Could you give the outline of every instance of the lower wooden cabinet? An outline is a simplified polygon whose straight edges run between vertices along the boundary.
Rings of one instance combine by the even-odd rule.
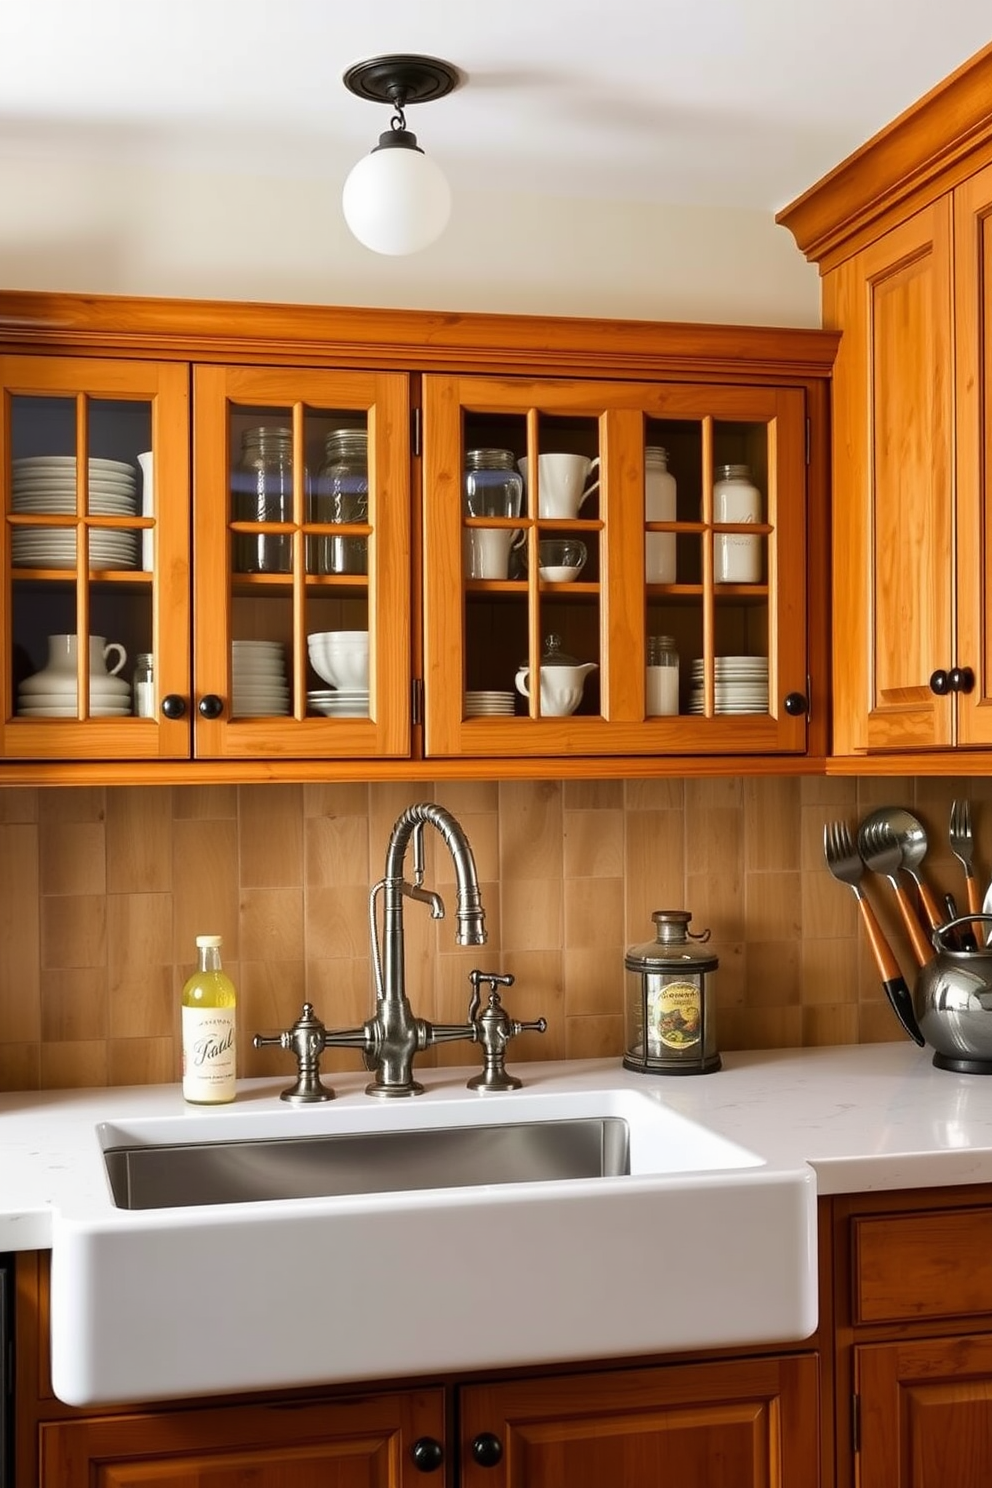
[[[334,1402],[251,1404],[212,1408],[182,1408],[160,1413],[132,1413],[44,1422],[39,1427],[38,1488],[220,1488],[345,1488],[410,1488],[413,1483],[446,1481],[441,1458],[445,1432],[445,1394],[441,1388],[372,1394]]]
[[[460,1463],[462,1488],[652,1488],[814,1488],[819,1481],[818,1364],[815,1354],[797,1356],[730,1360],[725,1362],[651,1367],[464,1387],[460,1393]]]
[[[987,1186],[861,1195],[833,1200],[833,1294],[835,1308],[837,1436],[837,1488],[987,1488],[992,1479],[992,1194]]]
[[[863,1346],[855,1349],[854,1375],[860,1415],[860,1488],[986,1488],[992,1481],[992,1335],[976,1335]]]

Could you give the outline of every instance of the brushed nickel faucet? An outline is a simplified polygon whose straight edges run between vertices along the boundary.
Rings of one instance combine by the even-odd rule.
[[[431,1045],[463,1039],[483,1046],[484,1072],[469,1082],[469,1088],[484,1092],[517,1089],[522,1082],[505,1072],[505,1046],[519,1031],[546,1031],[546,1019],[524,1024],[510,1018],[502,1006],[496,985],[512,986],[514,977],[474,970],[470,978],[473,989],[465,1024],[435,1025],[415,1015],[406,994],[403,898],[427,904],[434,919],[444,917],[444,904],[438,893],[424,888],[423,830],[429,824],[438,831],[451,855],[456,876],[456,941],[467,946],[486,942],[485,921],[473,852],[464,830],[450,811],[429,802],[408,806],[395,823],[388,843],[384,877],[370,890],[369,905],[372,962],[376,997],[375,1014],[360,1028],[327,1031],[307,1002],[295,1027],[277,1035],[255,1035],[254,1046],[277,1045],[296,1052],[299,1078],[281,1098],[300,1103],[330,1099],[334,1095],[320,1080],[318,1057],[325,1047],[354,1047],[362,1049],[366,1067],[375,1074],[365,1093],[383,1098],[422,1094],[423,1087],[413,1078],[414,1055]],[[376,912],[376,898],[383,894],[383,929],[381,950]],[[412,844],[413,882],[405,879],[405,855]],[[489,1004],[480,1014],[482,981],[490,984]]]

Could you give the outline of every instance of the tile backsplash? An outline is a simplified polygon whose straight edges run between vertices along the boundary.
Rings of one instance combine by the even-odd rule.
[[[308,999],[329,1028],[360,1025],[371,1008],[368,893],[383,871],[390,829],[408,803],[431,799],[455,812],[473,844],[487,917],[488,945],[468,950],[455,945],[453,867],[437,833],[426,829],[426,886],[440,890],[449,914],[435,922],[424,905],[405,902],[407,992],[417,1014],[438,1023],[465,1019],[473,966],[515,974],[504,1001],[516,1019],[548,1018],[548,1033],[519,1036],[509,1060],[620,1055],[623,1047],[624,949],[653,938],[652,909],[688,908],[718,957],[718,1046],[724,1049],[900,1039],[860,928],[854,896],[830,877],[822,860],[824,819],[839,815],[852,823],[877,804],[903,804],[919,814],[932,840],[924,868],[935,889],[964,898],[961,870],[946,844],[949,803],[956,794],[973,800],[977,867],[983,892],[992,863],[992,780],[757,777],[568,782],[280,785],[0,790],[0,1090],[173,1081],[179,1074],[179,990],[194,961],[197,933],[221,933],[225,966],[239,987],[240,1073],[291,1075],[289,1055],[251,1049],[251,1034],[289,1027]],[[884,880],[866,885],[910,982],[913,965]],[[421,1056],[421,1063],[471,1064],[474,1051],[455,1043]],[[326,1069],[360,1069],[356,1052],[325,1054]]]

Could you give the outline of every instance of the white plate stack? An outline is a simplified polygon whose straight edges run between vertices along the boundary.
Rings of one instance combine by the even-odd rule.
[[[285,653],[282,643],[262,640],[232,640],[232,711],[235,716],[287,716],[290,711],[290,690],[285,667]]]
[[[76,678],[56,679],[51,672],[30,676],[19,686],[17,714],[21,718],[74,718],[78,717]],[[130,716],[132,711],[130,685],[126,680],[115,675],[91,676],[89,684],[89,717],[112,718]]]
[[[717,714],[767,713],[768,709],[768,658],[741,656],[714,657],[714,707]],[[704,687],[705,663],[701,658],[692,662],[689,714],[702,714],[704,709]]]
[[[328,688],[308,691],[307,698],[309,710],[327,717],[369,717],[369,689],[338,689]]]
[[[515,694],[511,691],[496,691],[472,690],[465,693],[465,716],[469,718],[483,716],[513,716],[515,712]]]
[[[37,456],[12,461],[12,511],[25,515],[48,516],[76,512],[76,456]],[[127,518],[137,514],[136,471],[129,463],[93,457],[89,460],[88,497],[90,515]],[[19,527],[11,533],[12,563],[20,567],[74,568],[76,561],[76,529],[49,527]],[[89,533],[89,567],[95,570],[137,568],[139,534],[133,530],[93,527]]]

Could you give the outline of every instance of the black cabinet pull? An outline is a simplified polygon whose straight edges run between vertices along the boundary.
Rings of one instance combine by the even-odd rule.
[[[210,720],[220,717],[223,711],[223,701],[217,694],[207,694],[202,697],[198,705],[198,710],[203,718]]]
[[[472,1456],[477,1464],[486,1468],[493,1468],[501,1461],[503,1453],[502,1444],[497,1436],[489,1432],[482,1432],[474,1439],[471,1445]]]
[[[949,673],[949,682],[951,690],[959,693],[968,694],[973,690],[975,681],[973,669],[969,667],[960,668],[956,667]]]
[[[442,1465],[444,1458],[443,1446],[436,1439],[424,1436],[418,1439],[411,1447],[411,1457],[415,1467],[419,1472],[426,1473],[435,1471]]]
[[[185,716],[187,709],[186,700],[179,694],[168,694],[162,698],[161,710],[164,716],[171,720],[178,720]]]
[[[791,692],[784,698],[784,707],[787,714],[796,717],[805,715],[808,711],[808,703],[805,695],[800,692]]]
[[[950,681],[947,671],[940,669],[933,672],[929,680],[930,689],[935,695],[944,696],[951,690]]]

